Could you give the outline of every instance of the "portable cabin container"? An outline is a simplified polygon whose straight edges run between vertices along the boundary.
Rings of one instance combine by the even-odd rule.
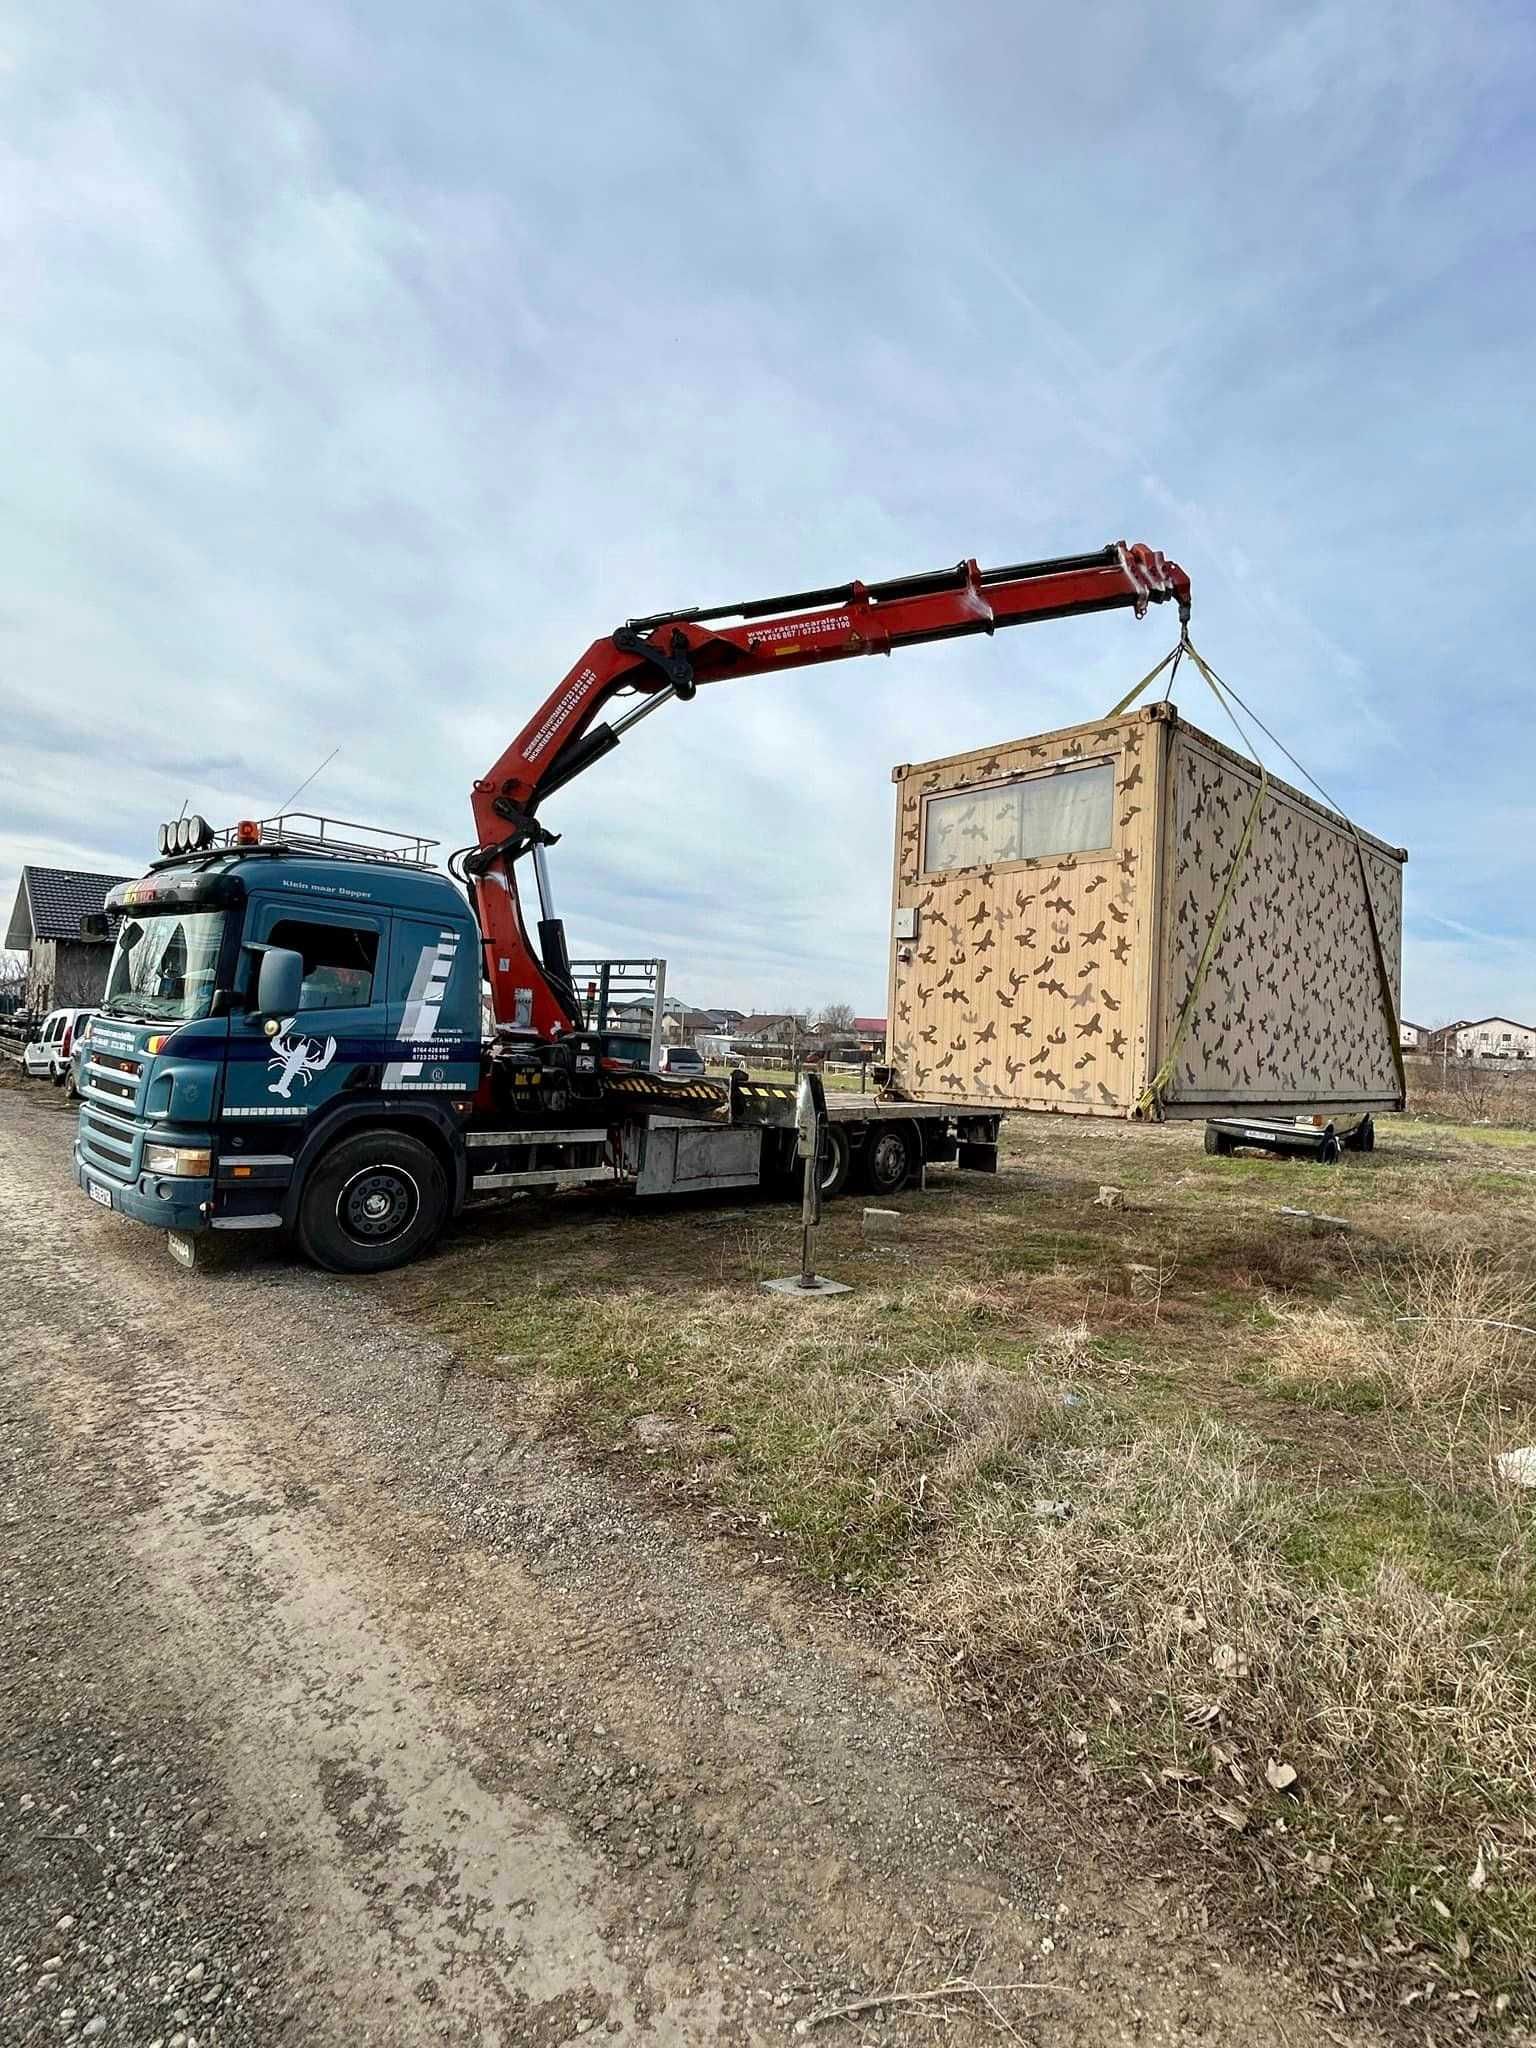
[[[1402,1109],[1403,1085],[1398,1036],[1402,866],[1407,856],[1274,778],[1159,703],[1124,716],[894,770],[897,804],[889,1013],[894,1088],[904,1096],[1000,1108],[1124,1116],[1305,1115]]]

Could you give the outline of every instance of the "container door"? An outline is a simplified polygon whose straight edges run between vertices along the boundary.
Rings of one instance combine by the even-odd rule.
[[[240,1125],[307,1122],[344,1090],[376,1085],[386,1037],[385,1005],[380,997],[387,972],[387,920],[360,908],[322,909],[257,899],[247,913],[246,943],[297,950],[305,967],[300,1007],[268,1036],[262,1020],[246,1015],[233,1020],[223,1114]],[[255,988],[255,959],[248,967],[247,986]]]

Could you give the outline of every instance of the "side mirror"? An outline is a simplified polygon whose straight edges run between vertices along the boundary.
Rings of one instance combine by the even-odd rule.
[[[301,1005],[303,977],[303,957],[295,950],[278,947],[266,947],[261,951],[255,1008],[258,1013],[267,1017],[282,1017],[297,1011]]]

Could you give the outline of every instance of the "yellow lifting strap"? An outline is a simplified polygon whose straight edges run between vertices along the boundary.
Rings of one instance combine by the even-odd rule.
[[[1270,778],[1262,763],[1256,762],[1259,779],[1192,982],[1180,1010],[1165,1058],[1138,1102],[1135,1115],[1158,1117],[1184,1041],[1222,937],[1235,886],[1251,846]],[[1400,1095],[1406,1101],[1406,1078],[1391,980],[1380,935],[1361,836],[1352,821],[1345,819],[1355,844],[1367,918],[1387,1034]],[[1184,630],[1177,646],[1121,699],[1108,716],[1120,717],[1169,664],[1187,654],[1227,715],[1237,722],[1218,680]]]
[[[1360,872],[1364,901],[1390,1049],[1401,1102],[1406,1107],[1407,1092],[1406,1073],[1401,1044],[1400,1029],[1389,971],[1379,930],[1366,861],[1364,844],[1357,828],[1350,821],[1350,830],[1354,840]]]
[[[1187,651],[1193,653],[1185,634],[1174,648],[1118,702],[1107,715],[1111,720],[1123,715],[1150,684],[1171,664],[1176,665],[1181,655]]]

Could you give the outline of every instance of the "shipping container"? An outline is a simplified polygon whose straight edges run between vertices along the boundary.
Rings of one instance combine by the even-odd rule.
[[[1118,1116],[1292,1116],[1401,1109],[1404,1091],[1398,1036],[1403,851],[1371,836],[1183,720],[1166,702],[1121,717],[895,770],[897,814],[889,1009],[893,1086],[902,1096],[980,1106]]]

